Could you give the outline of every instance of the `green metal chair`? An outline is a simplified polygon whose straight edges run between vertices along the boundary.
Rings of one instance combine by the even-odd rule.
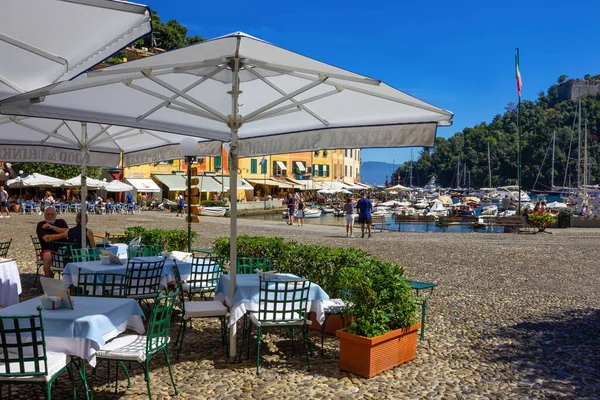
[[[11,239],[7,242],[0,242],[0,257],[5,258],[9,257],[8,256],[8,251],[12,242],[12,239]]]
[[[345,327],[344,315],[349,304],[347,300],[349,296],[348,290],[344,287],[342,291],[342,295],[341,298],[336,298],[323,301],[323,311],[325,318],[321,327],[321,356],[325,355],[324,354],[324,336],[326,328],[327,321],[330,317],[335,315],[339,315],[342,323],[342,327]]]
[[[79,269],[77,288],[78,290],[77,294],[81,296],[102,297],[126,297],[127,295],[126,275],[122,274],[100,273],[92,273],[82,272],[81,267]]]
[[[250,274],[254,273],[258,270],[267,271],[272,269],[272,263],[270,258],[262,258],[242,257],[237,258],[237,274]]]
[[[154,261],[141,261],[129,259],[127,266],[125,282],[126,288],[126,296],[138,300],[143,300],[155,298],[157,292],[160,292],[160,281],[164,267],[165,259],[161,258],[160,260]]]
[[[170,340],[169,334],[172,314],[175,303],[180,295],[178,289],[174,292],[165,296],[157,295],[155,298],[149,319],[147,335],[121,335],[110,341],[95,353],[98,360],[117,361],[125,361],[136,362],[142,366],[144,370],[144,378],[147,385],[148,395],[150,400],[152,399],[151,393],[149,369],[149,364],[150,360],[160,353],[164,353],[170,376],[171,381],[176,395],[178,394],[175,381],[171,369],[171,364],[168,345]]]
[[[44,263],[40,256],[42,249],[39,238],[37,236],[31,235],[30,235],[34,248],[35,252],[36,268],[36,274],[34,280],[33,287],[35,287],[37,282],[39,278],[40,269],[42,269],[44,265]]]
[[[52,263],[51,268],[52,272],[58,272],[60,277],[66,265],[72,261],[71,254],[72,245],[70,243],[62,242],[49,242],[50,248],[52,252]]]
[[[163,251],[162,245],[144,245],[141,244],[137,245],[128,247],[128,257],[130,258],[139,257],[143,257],[160,256]]]
[[[227,359],[229,355],[229,350],[227,336],[227,319],[226,321],[227,308],[219,301],[212,300],[196,301],[185,301],[185,295],[182,289],[182,281],[178,267],[175,264],[172,268],[174,273],[177,287],[180,294],[180,306],[182,314],[182,319],[176,340],[175,345],[179,344],[177,358],[179,359],[184,340],[186,326],[188,322],[192,325],[191,320],[195,318],[219,318],[221,325],[221,338],[222,344],[225,344]],[[205,276],[210,277],[207,273]]]
[[[37,307],[38,315],[16,316],[0,316],[0,335],[1,341],[0,345],[2,350],[0,354],[0,394],[4,385],[8,385],[9,398],[12,384],[33,384],[43,386],[45,399],[50,399],[52,384],[66,369],[73,384],[73,377],[70,358],[67,354],[57,353],[47,353],[41,312],[43,307]],[[73,395],[76,399],[76,390],[73,385]]]
[[[99,260],[100,256],[99,249],[94,247],[95,248],[71,248],[71,256],[73,262],[80,262],[95,261]]]
[[[256,374],[260,375],[260,347],[262,340],[262,331],[266,328],[292,328],[292,354],[294,349],[294,328],[298,327],[301,329],[306,349],[307,368],[310,372],[309,354],[311,351],[308,339],[308,332],[307,309],[308,299],[311,281],[306,280],[261,280],[259,284],[259,311],[249,311],[244,317],[243,326],[243,338],[247,344],[247,356],[249,360],[249,343],[253,324],[257,330],[257,345]],[[241,360],[241,349],[237,360]]]
[[[222,273],[225,260],[225,257],[213,255],[208,257],[200,258],[193,257],[190,264],[192,264],[189,278],[186,281],[182,282],[182,291],[188,295],[188,300],[192,300],[194,295],[198,294],[201,296],[201,300],[212,297]]]

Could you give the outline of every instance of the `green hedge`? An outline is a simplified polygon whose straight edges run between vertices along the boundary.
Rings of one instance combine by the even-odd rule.
[[[161,245],[163,249],[170,251],[187,251],[188,238],[187,231],[181,230],[173,230],[155,229],[147,230],[146,228],[139,226],[125,228],[125,232],[127,242],[138,236],[141,236],[143,244]],[[197,232],[191,231],[192,244],[197,239]]]
[[[348,309],[348,314],[355,316],[355,321],[348,331],[357,334],[370,337],[376,336],[392,330],[412,325],[416,321],[417,307],[413,293],[400,265],[379,260],[365,251],[352,248],[332,248],[315,245],[305,245],[292,241],[286,241],[280,237],[254,237],[242,235],[237,238],[237,253],[239,257],[270,257],[275,270],[284,273],[291,273],[310,280],[323,288],[331,298],[339,298],[345,296],[354,305]],[[216,239],[214,247],[217,253],[228,258],[230,241],[227,236]]]

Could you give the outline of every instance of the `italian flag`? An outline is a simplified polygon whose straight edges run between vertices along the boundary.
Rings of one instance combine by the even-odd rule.
[[[520,99],[521,96],[522,86],[522,81],[519,66],[519,49],[517,48],[515,52],[515,56],[516,76],[518,95]]]

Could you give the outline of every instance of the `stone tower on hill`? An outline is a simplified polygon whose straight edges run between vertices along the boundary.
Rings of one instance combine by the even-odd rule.
[[[600,75],[597,75],[588,80],[570,80],[563,83],[558,87],[558,96],[561,101],[569,99],[576,102],[581,94],[581,97],[590,96],[596,96],[600,91]]]

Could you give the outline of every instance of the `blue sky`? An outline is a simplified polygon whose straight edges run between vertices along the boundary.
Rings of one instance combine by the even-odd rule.
[[[435,0],[413,2],[403,1],[311,1],[295,2],[267,1],[211,2],[191,0],[146,1],[148,6],[158,12],[163,22],[174,18],[189,29],[188,33],[210,38],[237,31],[241,31],[313,58],[381,80],[397,88],[440,107],[450,110],[455,114],[453,126],[438,129],[438,136],[448,137],[461,130],[484,121],[488,122],[510,102],[517,102],[514,63],[514,48],[520,48],[523,88],[522,99],[535,100],[539,92],[554,84],[559,76],[582,77],[586,74],[600,74],[600,48],[598,44],[600,5],[599,0],[580,0],[572,3],[552,0],[453,1]],[[385,161],[399,164],[410,159],[410,149],[369,149],[362,152],[363,161]]]

